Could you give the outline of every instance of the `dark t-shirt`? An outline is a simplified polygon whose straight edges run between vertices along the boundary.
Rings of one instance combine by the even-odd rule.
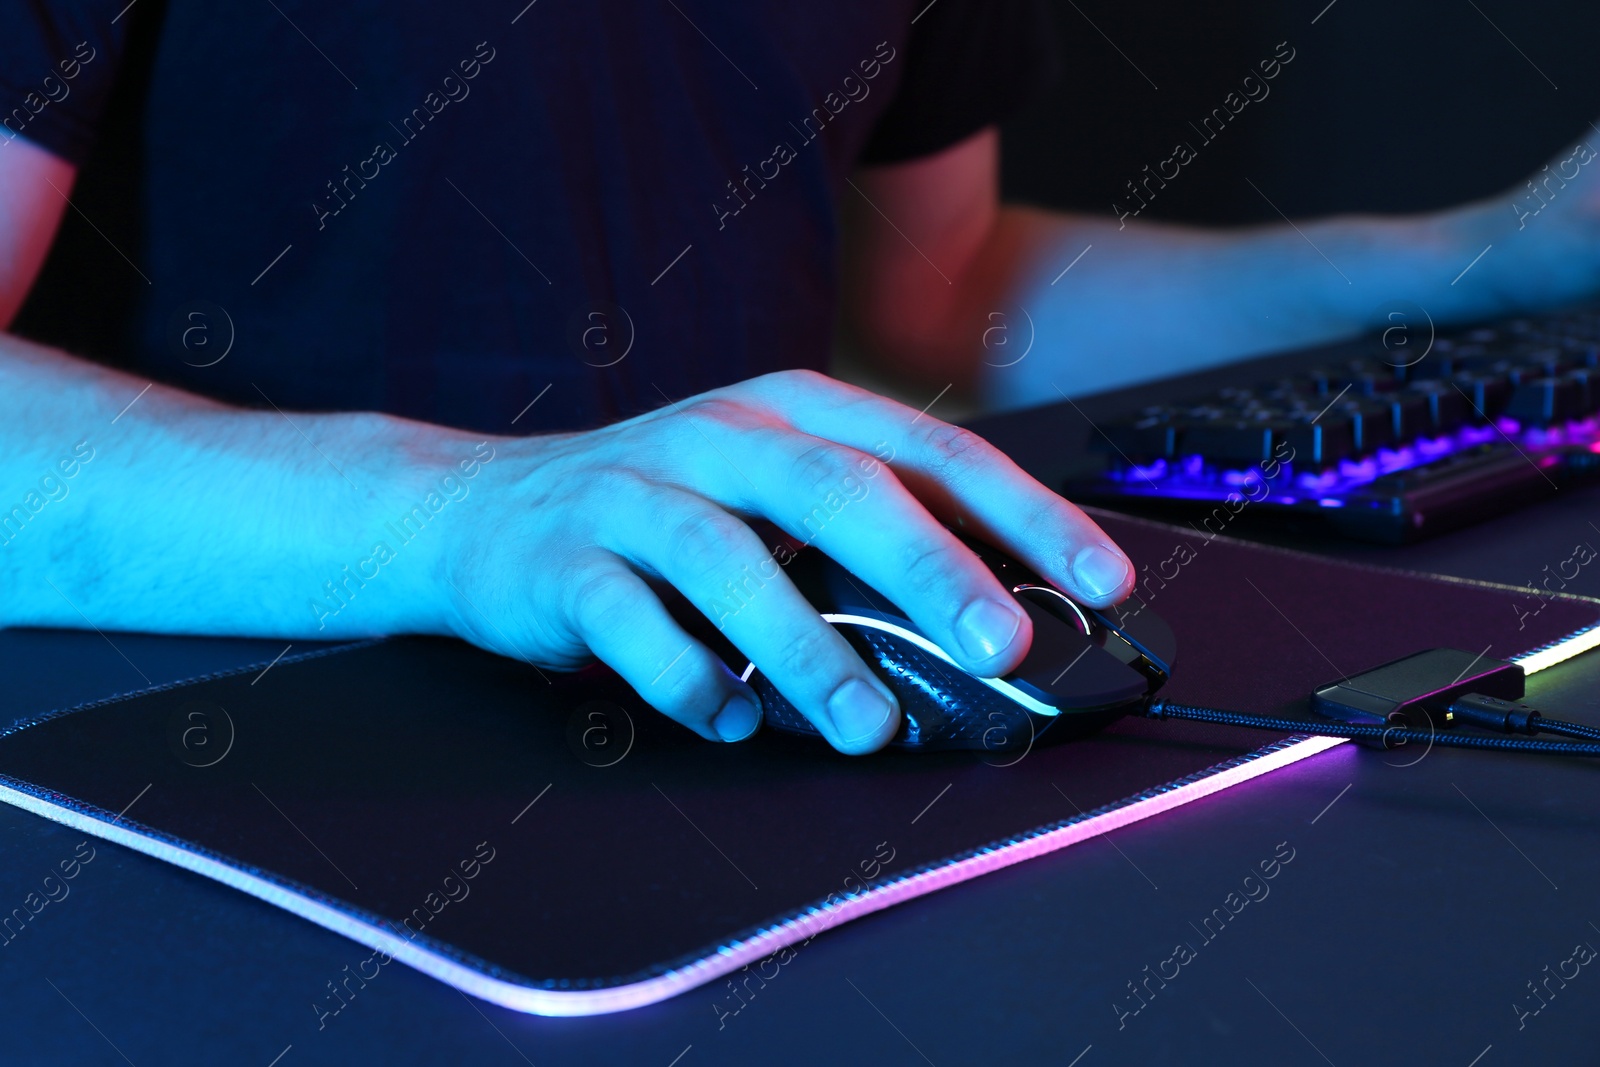
[[[837,209],[853,166],[907,160],[942,149],[1004,117],[1037,90],[1052,66],[1037,0],[553,0],[211,4],[193,0],[0,0],[0,123],[83,168],[62,233],[16,330],[224,401],[292,409],[371,409],[499,433],[586,427],[775,369],[825,366],[836,310]]]

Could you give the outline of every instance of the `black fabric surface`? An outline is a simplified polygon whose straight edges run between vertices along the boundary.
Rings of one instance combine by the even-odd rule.
[[[826,367],[836,309],[837,207],[848,174],[864,155],[879,161],[932,153],[1009,114],[1043,84],[1051,59],[1036,0],[967,0],[741,4],[718,0],[512,4],[507,2],[205,5],[194,0],[2,0],[0,49],[0,151],[19,134],[83,166],[57,245],[17,322],[16,331],[218,399],[259,407],[378,410],[485,431],[528,432],[587,427],[773,370]],[[81,43],[88,60],[62,80]],[[551,395],[518,418],[547,385]]]
[[[1046,4],[1035,2],[953,4],[920,2],[907,45],[906,67],[900,92],[891,103],[862,154],[859,162],[876,165],[902,162],[935,153],[996,122],[1007,119],[1041,96],[1060,73],[1053,26]]]
[[[0,774],[113,814],[137,800],[122,822],[193,843],[395,924],[415,911],[461,863],[491,852],[465,898],[428,916],[422,936],[477,965],[540,984],[602,985],[646,976],[713,952],[718,944],[826,899],[1100,807],[1248,752],[1274,736],[1227,728],[1123,720],[1095,738],[1014,755],[889,753],[852,761],[818,743],[767,732],[742,746],[712,746],[648,713],[603,669],[545,679],[531,667],[442,639],[400,639],[342,650],[87,707],[49,718],[0,738]],[[1147,603],[1173,625],[1180,647],[1169,697],[1250,711],[1272,711],[1326,681],[1429,646],[1450,645],[1508,658],[1594,623],[1600,604],[1580,598],[1553,599],[1520,630],[1513,605],[1527,594],[1339,563],[1107,515],[1106,527],[1140,565],[1158,567],[1181,541],[1195,554]],[[233,741],[227,755],[208,766],[173,741],[194,707],[225,710]],[[952,782],[952,795],[917,817]]]

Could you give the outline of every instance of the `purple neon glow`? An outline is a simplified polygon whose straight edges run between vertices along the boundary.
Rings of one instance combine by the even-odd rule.
[[[384,953],[465,993],[517,1011],[552,1016],[580,1016],[622,1011],[659,1002],[746,966],[814,934],[897,904],[1075,844],[1183,805],[1344,744],[1343,738],[1311,737],[1268,746],[1198,779],[1068,826],[1014,840],[963,859],[883,885],[829,907],[811,909],[676,970],[643,982],[597,990],[549,990],[496,978],[441,955],[319,899],[310,898],[218,857],[190,850],[135,830],[133,820],[93,815],[66,805],[59,794],[14,788],[0,775],[0,801],[197,873],[261,899]],[[1600,645],[1600,627],[1590,626],[1515,658],[1530,675]]]
[[[754,963],[818,933],[891,906],[1078,843],[1178,807],[1346,743],[1343,738],[1303,737],[1260,749],[1195,780],[1094,817],[983,850],[978,854],[914,874],[777,924],[674,971],[637,983],[593,990],[546,989],[493,977],[347,912],[224,861],[132,830],[129,822],[96,817],[0,782],[0,800],[89,834],[106,839],[226,884],[384,953],[467,994],[516,1011],[549,1016],[585,1016],[623,1011],[656,1003]]]
[[[1260,468],[1237,469],[1208,466],[1202,456],[1189,455],[1170,461],[1159,459],[1146,466],[1134,465],[1110,472],[1109,477],[1121,483],[1125,494],[1216,501],[1237,493],[1252,499],[1264,499],[1256,488],[1266,480],[1279,492],[1271,497],[1276,503],[1292,504],[1303,500],[1326,508],[1343,505],[1330,502],[1387,474],[1406,470],[1485,443],[1508,440],[1535,451],[1566,445],[1583,445],[1600,454],[1600,415],[1560,426],[1524,429],[1517,421],[1502,416],[1492,424],[1462,427],[1448,435],[1414,440],[1398,448],[1379,448],[1374,454],[1356,459],[1341,459],[1336,466],[1321,470],[1296,469],[1292,463],[1280,464],[1278,476],[1268,480]],[[1559,463],[1557,456],[1533,457],[1542,469]],[[1280,490],[1291,485],[1305,493],[1303,497],[1284,494]]]
[[[1133,465],[1126,468],[1126,473],[1129,478],[1154,481],[1166,477],[1168,473],[1168,464],[1164,458],[1158,458],[1147,466]]]

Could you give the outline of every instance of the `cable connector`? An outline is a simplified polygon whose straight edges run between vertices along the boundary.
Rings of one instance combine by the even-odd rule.
[[[1390,729],[1440,731],[1465,724],[1505,734],[1554,734],[1588,742],[1600,742],[1600,728],[1544,717],[1538,710],[1519,702],[1525,687],[1524,669],[1514,662],[1494,660],[1455,649],[1440,648],[1418,653],[1316,689],[1309,706],[1320,715],[1352,724],[1385,726]]]
[[[1544,728],[1541,712],[1527,705],[1474,692],[1463,695],[1449,704],[1445,713],[1454,724],[1460,722],[1503,733],[1532,735],[1540,733]]]
[[[1367,747],[1390,749],[1413,742],[1444,747],[1600,758],[1600,728],[1545,717],[1538,711],[1517,701],[1524,693],[1524,670],[1518,663],[1490,660],[1454,649],[1430,649],[1316,689],[1309,706],[1333,723],[1152,701],[1144,710],[1146,717],[1347,738]],[[1464,724],[1512,734],[1553,733],[1571,738],[1579,743],[1477,736],[1469,731],[1455,732],[1446,728]]]
[[[1451,706],[1468,695],[1515,702],[1524,695],[1525,671],[1518,663],[1489,659],[1456,649],[1436,648],[1412,655],[1318,688],[1311,697],[1311,708],[1322,716],[1356,724],[1376,724],[1413,729],[1444,729],[1453,725]]]

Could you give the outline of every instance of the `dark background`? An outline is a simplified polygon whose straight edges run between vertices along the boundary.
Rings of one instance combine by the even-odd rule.
[[[1596,134],[1588,122],[1600,120],[1600,71],[1593,59],[1600,32],[1600,5],[1572,0],[1339,0],[1211,0],[1138,4],[1105,0],[1049,0],[1062,67],[1053,89],[1003,128],[1004,184],[1007,197],[1047,206],[1107,214],[1129,180],[1170,155],[1177,140],[1189,140],[1200,152],[1141,217],[1210,224],[1277,222],[1280,217],[1247,182],[1248,177],[1292,219],[1349,211],[1404,212],[1446,207],[1519,184],[1573,139]],[[91,228],[69,212],[46,270],[64,273],[112,300],[126,283],[126,265]],[[1191,129],[1285,40],[1296,52],[1261,102],[1251,102],[1215,141],[1201,145]],[[74,198],[92,218],[120,219],[131,189],[119,174],[89,168],[81,175]],[[58,336],[78,351],[94,350],[92,323]],[[24,334],[41,309],[24,307],[17,326]],[[137,235],[113,231],[119,245],[135,241]],[[126,96],[111,107],[137,106]]]
[[[1051,94],[1004,128],[1004,179],[1008,196],[1053,207],[1108,213],[1128,181],[1170,154],[1176,141],[1189,140],[1200,152],[1141,217],[1220,224],[1278,221],[1278,216],[1246,182],[1248,177],[1292,219],[1351,211],[1406,212],[1442,207],[1497,192],[1523,181],[1572,140],[1595,135],[1588,121],[1600,121],[1600,69],[1594,58],[1600,35],[1600,5],[1562,0],[1338,0],[1323,13],[1327,0],[1130,3],[1111,0],[1050,0],[1064,65]],[[1201,146],[1191,128],[1284,40],[1297,51],[1263,101],[1249,104],[1214,142]]]

